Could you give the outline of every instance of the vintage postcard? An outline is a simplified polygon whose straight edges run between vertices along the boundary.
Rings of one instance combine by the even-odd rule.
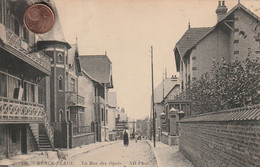
[[[260,0],[88,0],[0,0],[0,167],[114,167],[175,167],[260,166]]]

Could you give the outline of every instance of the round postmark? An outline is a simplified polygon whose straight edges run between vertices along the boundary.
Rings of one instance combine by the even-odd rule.
[[[55,17],[54,13],[51,8],[44,4],[35,4],[31,6],[25,11],[24,18],[23,18],[25,26],[27,27],[27,29],[37,34],[42,34],[48,32],[53,26],[55,21]]]

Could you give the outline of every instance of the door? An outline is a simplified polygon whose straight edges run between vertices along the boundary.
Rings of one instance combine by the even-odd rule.
[[[26,125],[22,125],[21,128],[21,150],[22,154],[27,154],[27,138]]]

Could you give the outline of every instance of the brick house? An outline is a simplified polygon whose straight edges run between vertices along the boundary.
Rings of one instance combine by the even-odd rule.
[[[188,29],[174,47],[174,51],[177,71],[180,73],[181,85],[181,90],[184,90],[192,81],[197,79],[203,74],[212,70],[212,62],[215,61],[220,63],[223,58],[226,62],[230,62],[236,59],[243,61],[247,58],[252,59],[260,56],[260,18],[241,4],[239,3],[229,11],[225,5],[225,1],[220,1],[216,10],[217,18],[217,22],[215,26],[211,27],[199,27],[193,28],[189,27]]]
[[[38,38],[37,45],[38,49],[44,51],[51,59],[51,74],[50,78],[46,78],[44,84],[45,86],[50,87],[50,105],[49,113],[51,120],[53,126],[55,131],[54,136],[54,141],[55,147],[60,148],[71,148],[85,143],[80,143],[76,141],[81,139],[75,137],[75,136],[84,134],[92,132],[91,127],[86,126],[85,113],[85,97],[79,95],[78,81],[80,76],[82,76],[81,65],[79,59],[79,57],[77,45],[71,45],[66,41],[64,36],[56,7],[53,1],[47,2],[52,8],[55,14],[55,23],[53,27],[49,32],[42,35]],[[94,134],[90,140],[94,141]]]
[[[35,150],[40,150],[53,149],[53,132],[49,122],[48,106],[49,94],[48,95],[49,88],[41,84],[45,78],[48,78],[51,74],[51,59],[42,52],[37,50],[35,46],[35,34],[28,31],[23,23],[23,14],[25,11],[34,1],[20,0],[21,1],[2,0],[0,3],[1,14],[0,12],[0,159],[8,158],[16,155],[28,153]]]
[[[185,88],[191,84],[191,82],[199,78],[207,72],[211,72],[213,65],[213,61],[220,64],[224,61],[228,63],[237,59],[241,61],[245,60],[246,58],[253,59],[260,56],[260,18],[245,7],[240,3],[239,3],[229,11],[225,5],[225,1],[220,1],[216,10],[217,18],[217,22],[215,26],[211,27],[201,27],[191,28],[189,25],[188,29],[174,47],[174,52],[177,71],[180,73],[180,79],[181,91],[185,90]],[[186,115],[191,115],[193,114],[187,111]],[[178,99],[186,99],[181,97]]]
[[[108,116],[107,118],[108,112],[107,108],[108,96],[108,90],[112,88],[113,88],[112,69],[112,63],[109,59],[107,55],[93,55],[83,56],[84,55],[80,56],[80,60],[82,65],[82,69],[93,79],[96,81],[94,92],[95,92],[94,111],[94,118],[96,126],[96,138],[98,142],[108,140],[109,137],[108,132],[109,131],[108,124]]]

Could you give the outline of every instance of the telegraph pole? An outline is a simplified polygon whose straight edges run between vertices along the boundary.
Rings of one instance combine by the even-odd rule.
[[[156,129],[155,126],[155,118],[154,103],[154,86],[153,71],[153,46],[151,46],[151,67],[152,81],[152,105],[153,119],[153,135],[154,143],[154,147],[156,147],[156,140],[155,135],[156,137],[155,132],[156,134],[155,129]]]

